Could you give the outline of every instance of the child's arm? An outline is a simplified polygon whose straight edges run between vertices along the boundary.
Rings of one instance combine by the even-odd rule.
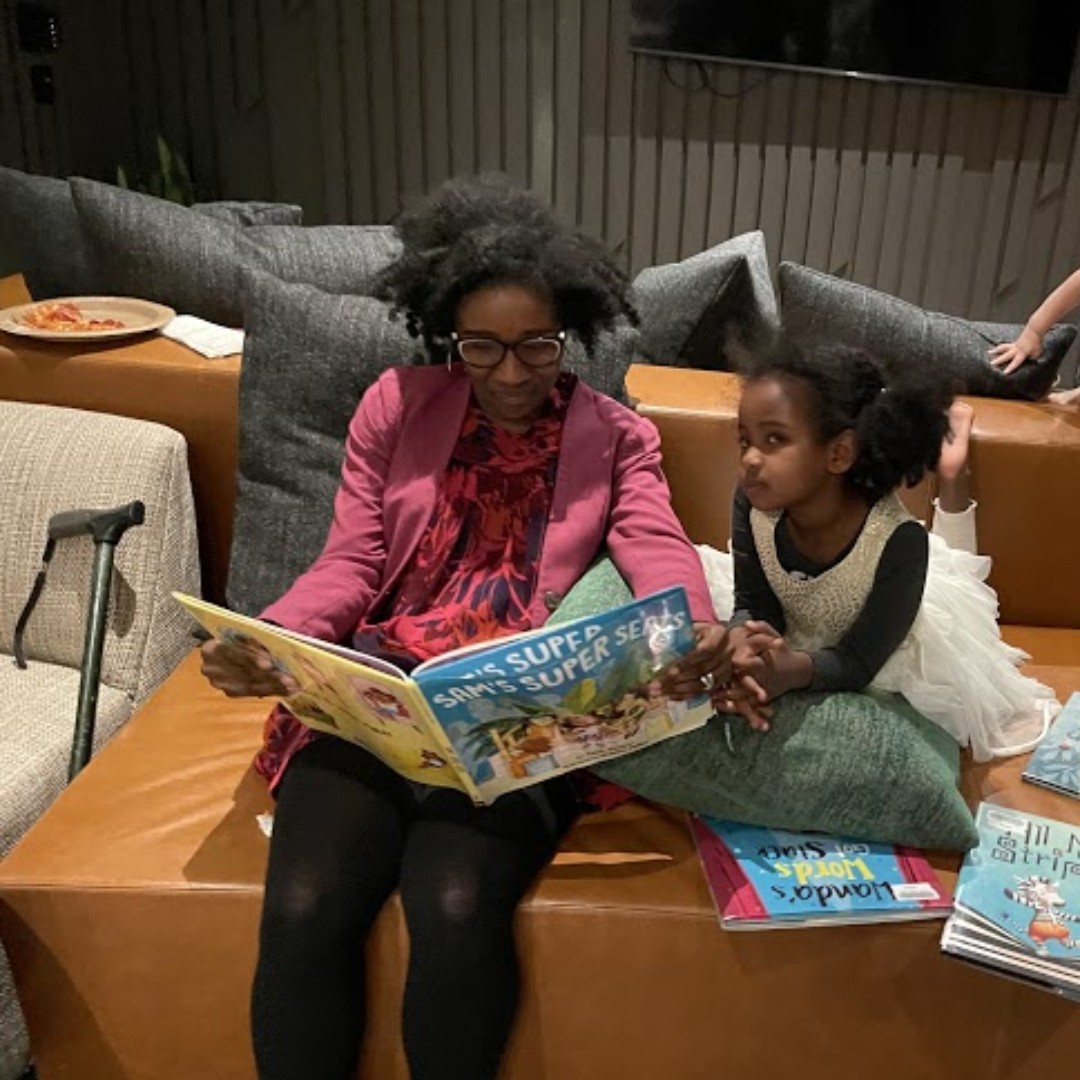
[[[1044,336],[1053,325],[1074,309],[1080,306],[1080,270],[1076,270],[1068,278],[1049,294],[1028,320],[1023,330],[1014,342],[1001,344],[990,350],[991,364],[997,367],[1004,367],[1004,373],[1008,374],[1020,367],[1028,358],[1036,356],[1042,352]]]
[[[954,401],[949,410],[950,431],[942,445],[939,461],[936,469],[937,495],[934,504],[932,531],[943,539],[949,547],[975,554],[977,550],[975,515],[976,504],[970,497],[968,457],[973,417],[973,408],[964,402]]]

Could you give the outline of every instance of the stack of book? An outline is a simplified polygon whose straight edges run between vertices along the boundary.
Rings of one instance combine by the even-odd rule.
[[[1005,807],[982,803],[978,811],[979,846],[966,855],[956,887],[955,912],[946,923],[941,942],[942,951],[976,965],[1075,1000],[1080,1000],[1080,828]]]

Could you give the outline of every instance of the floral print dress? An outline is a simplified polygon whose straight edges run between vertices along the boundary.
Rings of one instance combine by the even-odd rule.
[[[408,566],[385,606],[359,620],[351,645],[360,651],[376,654],[408,670],[421,661],[469,643],[488,640],[532,628],[529,614],[557,470],[562,429],[577,377],[562,373],[542,413],[526,433],[516,434],[496,426],[472,399],[438,493],[429,524]],[[263,746],[255,759],[255,769],[275,788],[293,754],[318,735],[300,723],[287,709],[278,704],[266,721]]]

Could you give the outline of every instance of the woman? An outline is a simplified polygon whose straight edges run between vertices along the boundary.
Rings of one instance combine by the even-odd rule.
[[[455,646],[539,626],[604,547],[638,596],[678,582],[687,588],[699,645],[665,680],[672,695],[687,697],[731,677],[726,632],[716,622],[698,558],[671,509],[654,427],[561,369],[567,337],[573,334],[588,348],[621,317],[633,317],[626,279],[599,244],[560,226],[537,200],[497,179],[451,182],[397,224],[403,254],[382,275],[377,289],[425,343],[436,365],[388,370],[366,393],[351,424],[332,528],[320,558],[262,617],[306,634],[378,652],[407,667]],[[315,737],[279,706],[268,723],[266,744],[256,763],[277,795],[252,1006],[253,1039],[261,1078],[354,1077],[364,1023],[363,943],[379,909],[399,886],[411,941],[402,1028],[413,1080],[494,1077],[516,1008],[519,984],[512,923],[517,904],[577,813],[580,798],[573,778],[562,776],[476,808],[461,793],[411,784],[360,748],[338,739]],[[283,694],[295,688],[263,659],[211,641],[204,646],[204,673],[227,694]]]

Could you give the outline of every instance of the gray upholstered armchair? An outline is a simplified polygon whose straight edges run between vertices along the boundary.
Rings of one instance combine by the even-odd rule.
[[[191,648],[188,619],[170,597],[172,589],[198,593],[199,581],[195,522],[184,437],[161,425],[109,415],[42,405],[0,402],[0,793],[0,858],[4,857],[67,783],[76,719],[95,547],[89,532],[59,544],[23,639],[27,667],[21,670],[12,654],[16,621],[33,586],[50,517],[77,507],[114,507],[137,500],[145,505],[145,522],[115,547],[97,695],[93,750],[109,739]],[[5,958],[0,951],[0,1080],[20,1075],[28,1049]]]

